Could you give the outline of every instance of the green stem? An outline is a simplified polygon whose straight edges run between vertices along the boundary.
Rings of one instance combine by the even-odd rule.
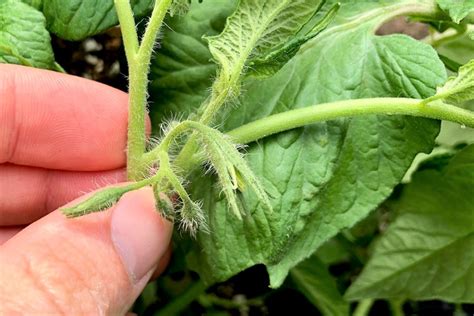
[[[206,103],[199,121],[203,124],[207,125],[211,123],[213,119],[218,112],[225,103],[231,91],[232,84],[236,83],[229,83],[229,88],[219,89],[213,88],[212,95],[211,93],[211,98],[208,103]],[[219,85],[223,86],[222,82],[217,82],[213,86]]]
[[[455,106],[439,102],[426,105],[422,104],[422,100],[403,98],[373,98],[367,99],[346,100],[316,105],[288,111],[270,116],[247,124],[233,130],[227,133],[237,142],[242,144],[249,143],[280,132],[300,127],[318,122],[336,119],[346,117],[352,117],[377,114],[382,115],[405,115],[429,118],[441,120],[452,121],[468,127],[474,128],[474,113]]]
[[[210,124],[215,116],[219,111],[224,104],[230,92],[229,88],[222,90],[218,90],[213,88],[211,95],[211,99],[207,102],[199,109],[203,111],[200,117],[199,122],[206,125]],[[191,164],[187,163],[193,160],[191,157],[195,154],[198,148],[197,140],[195,134],[193,134],[186,143],[181,151],[178,155],[176,159],[176,163],[181,166],[186,170],[191,167]],[[220,82],[218,82],[213,85],[216,85]]]
[[[353,316],[367,316],[369,313],[371,309],[374,302],[374,300],[372,299],[366,299],[359,302],[353,314]]]
[[[187,120],[180,123],[173,127],[169,133],[165,136],[159,146],[148,152],[142,156],[142,165],[151,165],[156,161],[160,160],[160,153],[169,151],[172,144],[179,136],[187,131],[192,130],[202,133],[206,133],[205,125],[194,121]],[[197,136],[196,134],[192,134],[191,138],[193,138],[196,145]],[[197,150],[195,150],[191,153],[195,154]],[[187,143],[188,144],[192,143],[189,140]],[[183,147],[182,153],[184,153],[184,149]]]
[[[474,113],[470,111],[438,101],[430,104],[423,104],[424,100],[404,98],[371,98],[365,99],[346,100],[320,104],[275,114],[241,126],[227,133],[236,143],[247,144],[277,133],[319,122],[347,117],[353,117],[367,115],[407,115],[455,122],[468,127],[474,128]],[[175,164],[183,170],[190,171],[199,161],[199,157],[194,157],[197,146],[196,142],[188,141],[176,159]],[[150,152],[144,156],[146,164],[156,160],[156,154]]]
[[[128,62],[130,91],[129,92],[129,112],[127,151],[127,179],[135,181],[142,179],[145,175],[145,167],[141,162],[141,156],[145,153],[146,147],[146,116],[147,92],[149,64],[155,40],[167,11],[171,3],[171,0],[157,0],[149,23],[146,29],[141,45],[139,43],[132,7],[129,0],[115,0],[115,4],[117,13],[122,30],[125,49]]]
[[[147,66],[134,59],[128,61],[129,67],[129,82],[130,86],[129,97],[129,108],[128,139],[127,162],[127,178],[131,181],[136,181],[144,176],[144,170],[141,164],[141,157],[145,151],[146,147],[145,133],[146,131],[146,123],[145,119],[147,96],[146,97],[148,77]]]
[[[392,313],[392,316],[404,316],[403,308],[404,300],[396,300],[394,299],[389,301],[390,309]]]
[[[135,58],[135,54],[138,52],[139,44],[132,7],[131,8],[130,0],[114,0],[115,6],[119,20],[123,39],[126,56],[129,61]]]
[[[434,47],[438,47],[442,45],[455,40],[465,35],[468,30],[468,26],[463,24],[461,24],[440,34],[437,33],[430,36],[425,40],[424,41]]]
[[[200,280],[190,286],[185,292],[169,303],[163,308],[154,315],[159,316],[178,315],[183,310],[191,303],[195,300],[203,293],[204,293],[207,287],[206,288],[205,284]]]
[[[148,66],[150,62],[151,57],[157,36],[169,7],[171,6],[172,0],[156,0],[156,2],[148,25],[146,29],[140,45],[139,52],[140,60],[144,62]]]

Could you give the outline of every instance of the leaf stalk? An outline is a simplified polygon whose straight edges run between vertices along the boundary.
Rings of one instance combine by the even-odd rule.
[[[439,101],[424,105],[423,100],[406,98],[370,98],[366,99],[347,100],[321,104],[311,106],[288,111],[272,115],[252,122],[239,127],[227,133],[238,143],[246,144],[277,133],[311,124],[323,121],[332,120],[347,117],[354,117],[366,115],[404,115],[428,118],[455,122],[468,127],[474,128],[474,113],[470,111]]]

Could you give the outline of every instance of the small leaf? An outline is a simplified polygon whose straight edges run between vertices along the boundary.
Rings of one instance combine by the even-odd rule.
[[[316,36],[324,30],[333,19],[339,9],[340,5],[339,2],[333,6],[319,22],[305,33],[296,36],[292,38],[287,42],[273,49],[264,56],[258,56],[248,62],[250,69],[246,75],[259,77],[261,78],[270,76],[274,74],[280,69],[292,58],[296,55],[301,46]]]
[[[46,22],[44,16],[38,11],[32,7],[18,0],[6,0],[0,2],[0,63],[10,63],[41,68],[51,69],[55,68],[54,54],[52,49],[50,36],[45,26]]]
[[[443,87],[439,88],[434,96],[427,99],[426,102],[442,99],[449,103],[460,103],[474,99],[474,59],[469,62],[463,66],[459,68],[458,76],[449,78]]]
[[[236,175],[233,165],[229,164],[225,157],[225,154],[221,150],[220,146],[210,137],[203,137],[203,141],[208,158],[216,172],[219,179],[222,190],[226,197],[229,207],[236,216],[240,219],[242,218],[240,209],[238,205],[234,184],[232,178],[232,174]]]
[[[442,9],[448,13],[455,23],[460,23],[462,19],[466,17],[469,13],[474,12],[474,0],[437,0],[438,4]]]
[[[211,54],[220,66],[219,74],[217,82],[224,87],[232,87],[231,91],[237,91],[240,77],[247,64],[248,58],[253,57],[264,56],[297,33],[301,28],[315,13],[319,8],[320,0],[241,0],[235,12],[228,19],[224,31],[218,36],[207,37]]]
[[[212,165],[215,169],[221,183],[222,189],[228,201],[230,208],[238,218],[241,218],[241,209],[237,200],[236,193],[237,189],[244,189],[246,185],[250,186],[256,195],[257,199],[261,201],[265,209],[271,211],[272,207],[267,194],[265,190],[245,160],[243,156],[236,147],[226,136],[217,130],[202,125],[200,128],[202,140],[205,146],[206,153]]]
[[[319,309],[324,316],[340,316],[349,315],[349,305],[342,297],[337,288],[335,280],[330,274],[326,266],[316,255],[312,255],[312,256],[299,264],[295,268],[291,269],[290,274],[291,279],[303,295],[314,305]]]
[[[123,187],[119,187],[107,188],[100,191],[96,193],[91,197],[71,207],[61,209],[62,213],[69,218],[79,217],[85,215],[92,213],[97,212],[103,211],[111,207],[118,202],[122,195],[136,188],[129,186],[125,186]]]
[[[377,243],[372,257],[354,284],[349,289],[345,297],[351,300],[370,298],[402,298],[416,300],[440,299],[449,302],[474,303],[474,196],[471,191],[474,186],[474,144],[462,150],[444,167],[438,164],[435,169],[426,169],[415,173],[412,183],[406,186],[397,204],[400,215]]]

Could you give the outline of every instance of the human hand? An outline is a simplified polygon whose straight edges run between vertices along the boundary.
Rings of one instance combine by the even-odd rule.
[[[73,219],[66,219],[56,208],[86,192],[107,184],[124,181],[124,173],[127,120],[127,95],[115,89],[87,80],[57,73],[11,65],[0,65],[0,245],[0,314],[22,313],[27,314],[110,314],[114,315],[125,314],[143,289],[155,270],[162,270],[169,257],[168,247],[171,237],[172,225],[161,218],[156,210],[151,188],[125,194],[117,205],[107,211]]]

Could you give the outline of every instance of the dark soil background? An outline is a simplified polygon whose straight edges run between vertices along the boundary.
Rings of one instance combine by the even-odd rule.
[[[224,283],[215,285],[206,291],[207,295],[224,299],[230,302],[246,301],[248,306],[221,306],[215,305],[211,310],[194,301],[182,315],[320,315],[319,311],[309,303],[303,295],[291,287],[291,284],[286,284],[280,289],[271,292],[268,287],[269,281],[264,266],[256,266],[236,276]],[[68,73],[98,81],[127,92],[127,67],[119,28],[113,28],[108,31],[80,42],[70,42],[53,37],[53,46],[56,53],[56,59],[59,63]],[[438,301],[412,302],[408,301],[403,307],[405,315],[432,316],[462,316],[455,312],[455,305]],[[428,29],[425,25],[418,23],[409,23],[403,18],[398,18],[382,26],[377,33],[381,35],[401,33],[420,39],[428,35]],[[143,298],[138,301],[133,311],[141,315],[154,315],[171,297],[159,287],[156,294],[157,300],[151,304],[144,304]],[[336,265],[330,268],[331,273],[339,279],[347,280],[346,284],[340,284],[341,288],[347,287],[349,282],[359,273],[361,267],[349,262]],[[376,301],[371,311],[370,316],[391,315],[390,308],[385,301]],[[195,278],[191,273],[172,273],[168,272],[166,278],[172,281],[186,283]],[[466,305],[461,307],[467,315],[474,315],[474,306]],[[366,245],[361,245],[361,251],[365,251]]]

